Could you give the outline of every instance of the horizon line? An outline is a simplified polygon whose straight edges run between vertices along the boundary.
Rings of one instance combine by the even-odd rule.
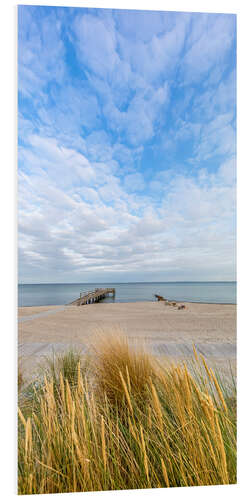
[[[95,282],[42,282],[30,283],[18,282],[18,285],[83,285],[106,284],[138,284],[161,283],[237,283],[237,280],[184,280],[186,281],[180,280],[177,280],[173,281],[139,281],[117,282],[113,281]]]

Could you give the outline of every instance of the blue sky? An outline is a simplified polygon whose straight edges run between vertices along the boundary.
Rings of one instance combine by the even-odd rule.
[[[76,8],[19,6],[18,15],[19,198],[18,202],[19,224],[19,281],[24,282],[62,282],[235,280],[236,90],[236,16],[227,14],[209,14]]]

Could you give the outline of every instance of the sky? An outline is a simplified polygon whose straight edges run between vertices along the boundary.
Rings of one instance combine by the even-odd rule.
[[[230,281],[236,278],[236,15],[216,14],[25,6],[18,6],[18,197],[19,283],[46,283],[158,281]]]

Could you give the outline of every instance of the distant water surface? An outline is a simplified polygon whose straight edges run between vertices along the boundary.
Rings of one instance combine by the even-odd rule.
[[[236,282],[152,282],[148,283],[104,283],[60,284],[22,284],[18,285],[18,307],[26,306],[62,305],[67,304],[78,298],[81,292],[85,292],[93,290],[96,288],[115,287],[116,291],[115,299],[108,297],[102,302],[126,302],[149,301],[155,300],[154,294],[158,294],[163,296],[167,299],[186,302],[221,303],[236,304]]]

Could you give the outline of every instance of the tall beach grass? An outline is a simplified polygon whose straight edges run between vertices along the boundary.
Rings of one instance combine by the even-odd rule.
[[[142,351],[130,349],[126,339],[119,336],[111,335],[98,343],[93,354],[83,358],[71,351],[47,364],[44,378],[25,388],[19,398],[18,459],[18,494],[46,493],[132,489],[205,485],[230,484],[236,482],[236,401],[234,385],[225,388],[222,382],[214,373],[203,358],[198,357],[195,350],[192,370],[183,363],[164,367]]]

